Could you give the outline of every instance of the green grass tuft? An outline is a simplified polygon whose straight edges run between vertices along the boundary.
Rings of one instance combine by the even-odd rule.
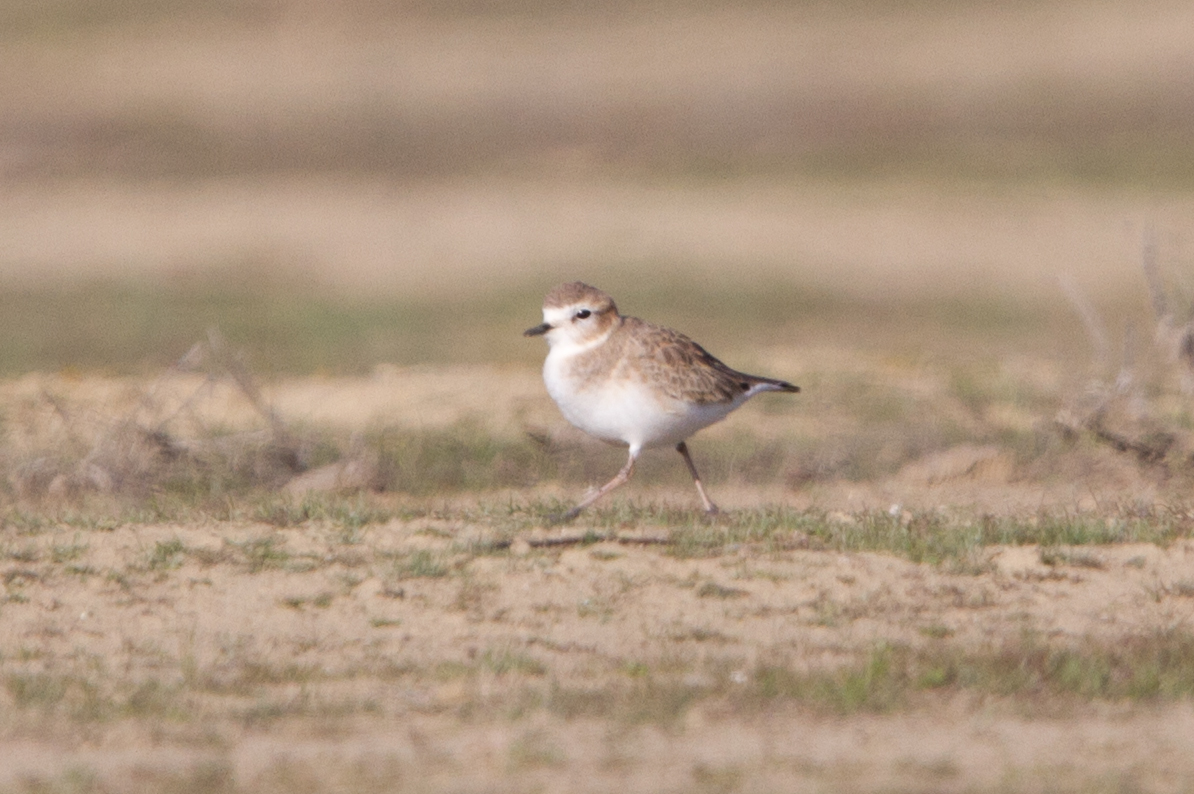
[[[292,556],[283,548],[285,540],[272,536],[268,536],[240,542],[225,541],[229,545],[240,552],[243,563],[251,574],[266,570],[283,568]]]
[[[863,662],[830,672],[798,672],[785,665],[764,664],[755,669],[749,698],[784,699],[840,713],[884,711],[908,702],[920,691],[954,689],[1006,697],[1045,700],[1069,697],[1084,701],[1170,701],[1194,699],[1194,635],[1178,631],[1128,637],[1111,644],[1090,639],[1072,646],[1051,645],[1032,635],[1003,646],[970,649],[935,643],[923,649],[885,645],[877,646]]]
[[[442,558],[430,550],[420,549],[407,556],[396,560],[393,568],[394,574],[398,579],[423,578],[440,578],[445,577],[451,572],[451,568]]]

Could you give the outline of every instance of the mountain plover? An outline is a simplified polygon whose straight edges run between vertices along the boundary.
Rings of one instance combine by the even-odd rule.
[[[784,381],[745,374],[731,369],[684,334],[635,318],[620,315],[611,296],[580,281],[560,285],[546,295],[543,306],[543,323],[524,332],[526,336],[544,336],[550,345],[543,370],[547,390],[569,423],[605,442],[629,447],[628,462],[610,482],[588,496],[560,518],[572,520],[586,507],[629,480],[642,450],[673,444],[686,463],[706,512],[712,514],[719,510],[707,496],[684,440],[695,432],[722,419],[757,394],[768,391],[799,392],[799,387]]]

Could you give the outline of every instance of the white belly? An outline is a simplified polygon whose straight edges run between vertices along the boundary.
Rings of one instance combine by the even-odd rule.
[[[549,354],[544,366],[544,379],[549,393],[569,422],[592,436],[611,443],[625,444],[633,448],[648,448],[677,444],[700,429],[721,420],[736,407],[739,403],[703,405],[684,403],[655,393],[644,383],[622,379],[593,383],[579,383],[565,374],[567,361]]]

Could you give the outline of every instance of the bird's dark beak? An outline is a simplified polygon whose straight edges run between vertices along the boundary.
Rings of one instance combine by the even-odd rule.
[[[524,331],[524,336],[530,337],[544,334],[551,330],[553,326],[546,322]]]

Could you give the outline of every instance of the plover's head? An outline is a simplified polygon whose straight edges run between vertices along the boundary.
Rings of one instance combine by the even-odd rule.
[[[543,306],[543,323],[524,332],[526,336],[544,335],[551,345],[562,344],[583,345],[596,341],[606,334],[619,319],[618,310],[612,298],[604,292],[581,282],[572,282],[557,286],[546,295]]]

